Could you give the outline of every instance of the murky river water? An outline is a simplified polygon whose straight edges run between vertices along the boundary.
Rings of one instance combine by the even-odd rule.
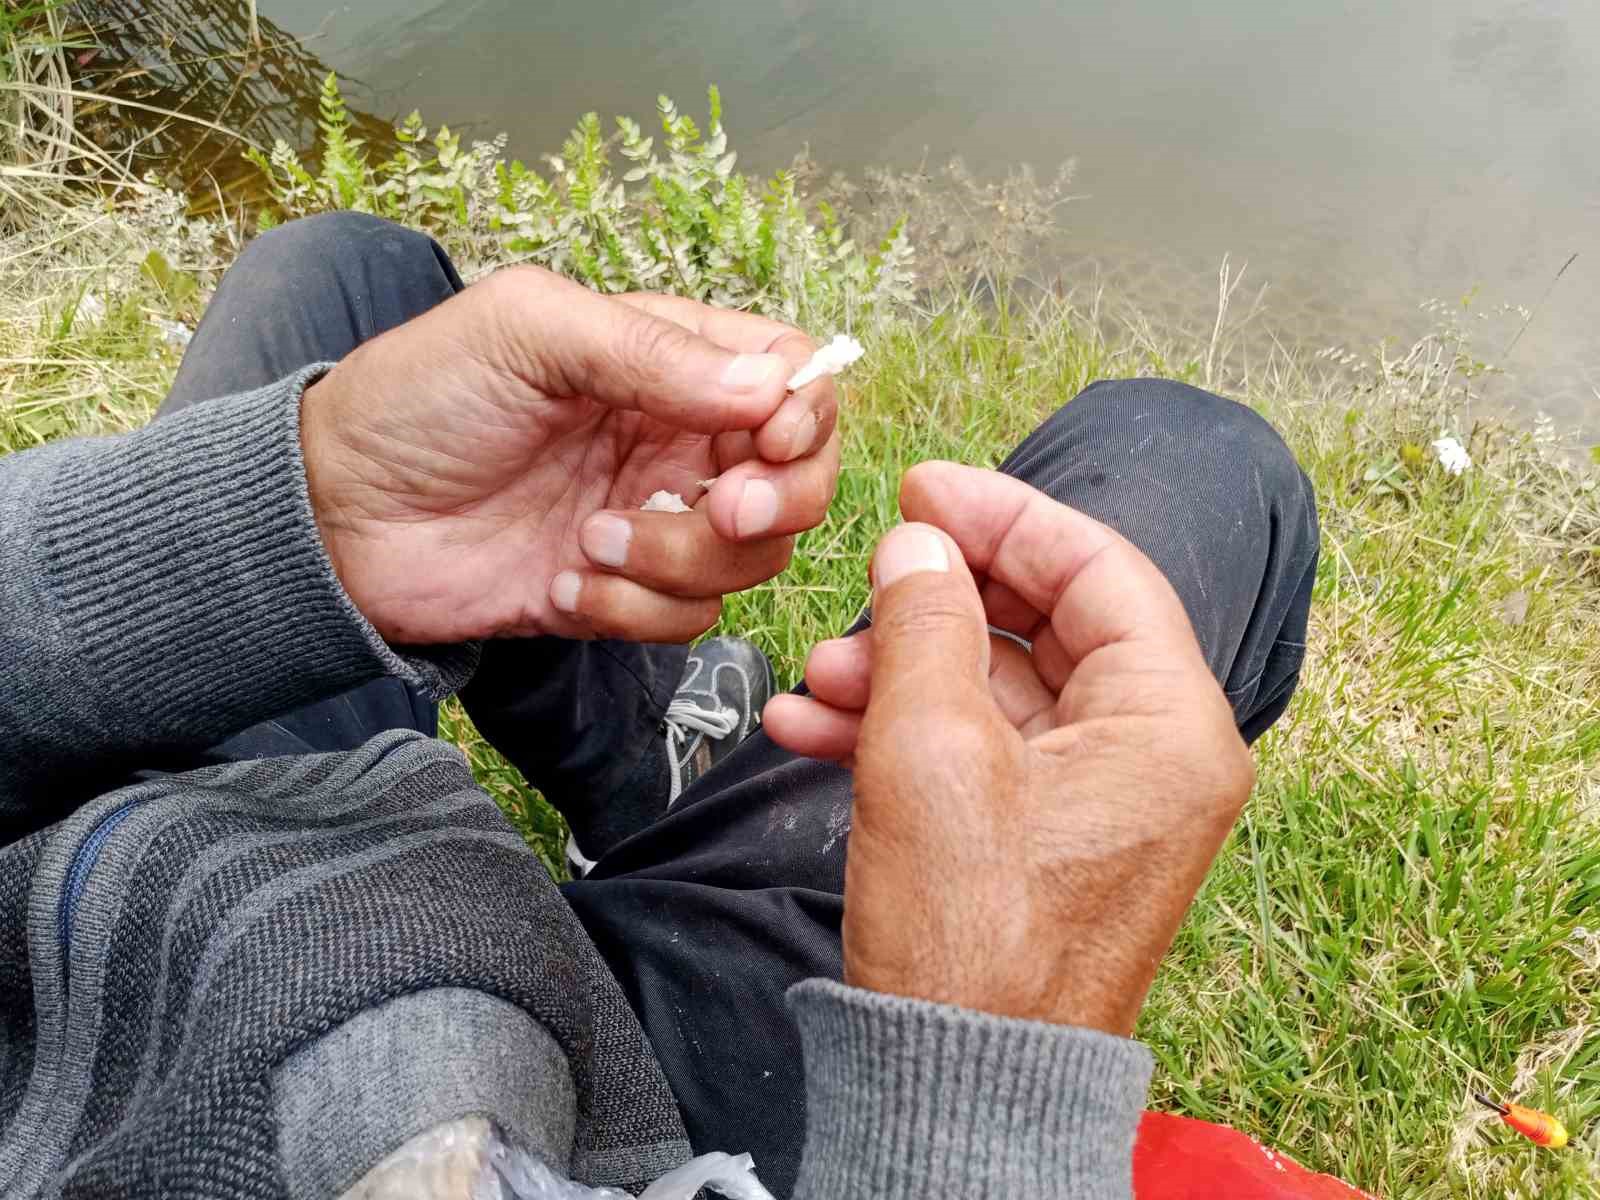
[[[1600,4],[1593,0],[1211,0],[1004,0],[960,5],[941,0],[381,0],[261,0],[263,14],[312,41],[317,53],[364,83],[367,107],[511,134],[512,150],[527,157],[556,146],[580,110],[649,116],[659,90],[696,112],[707,81],[721,84],[733,140],[747,168],[773,168],[806,141],[825,164],[846,167],[959,154],[980,170],[1026,160],[1045,170],[1076,156],[1083,200],[1068,211],[1073,244],[1136,300],[1201,313],[1214,301],[1216,265],[1226,251],[1264,283],[1275,324],[1311,344],[1417,328],[1419,301],[1477,290],[1483,304],[1539,301],[1569,255],[1580,256],[1550,293],[1510,360],[1513,394],[1570,422],[1600,427]]]

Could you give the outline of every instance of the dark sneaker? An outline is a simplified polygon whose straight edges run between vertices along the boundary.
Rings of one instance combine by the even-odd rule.
[[[716,637],[697,645],[688,656],[685,673],[666,712],[663,726],[671,779],[668,809],[691,784],[729,754],[747,736],[759,726],[761,710],[777,689],[774,671],[765,654],[752,643],[742,638]]]
[[[761,710],[777,689],[774,671],[765,654],[744,638],[716,637],[701,643],[690,651],[683,675],[661,723],[669,784],[665,807],[670,808],[690,785],[728,755],[747,736],[759,726]],[[582,854],[574,838],[568,837],[567,860],[574,877],[585,876],[595,863]]]

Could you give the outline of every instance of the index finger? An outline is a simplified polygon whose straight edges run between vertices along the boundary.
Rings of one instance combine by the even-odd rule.
[[[641,292],[622,294],[615,298],[621,302],[657,317],[671,321],[730,350],[748,353],[784,353],[776,347],[784,338],[792,336],[807,340],[798,330],[773,319],[745,311],[719,308],[683,297],[666,294]],[[811,350],[807,349],[801,364],[810,356]]]
[[[1054,500],[1022,481],[1000,473],[944,462],[927,462],[908,470],[901,485],[900,506],[905,519],[937,525],[953,538],[973,571],[1005,585],[1045,617],[1073,665],[1098,649],[1120,643],[1141,643],[1154,655],[1190,655],[1204,666],[1190,621],[1169,581],[1143,553],[1105,524]]]
[[[813,340],[798,329],[767,317],[744,311],[721,309],[682,297],[647,293],[634,293],[618,297],[622,302],[678,325],[728,349],[743,353],[770,353],[779,355],[797,371],[805,365],[817,348]],[[790,394],[753,434],[755,451],[768,462],[787,462],[825,446],[837,421],[837,393],[831,378],[825,376]]]
[[[779,354],[741,352],[727,348],[677,322],[595,292],[540,267],[525,265],[503,268],[436,310],[448,327],[452,305],[467,304],[488,327],[483,341],[488,364],[539,395],[562,401],[580,396],[618,410],[638,411],[679,430],[713,434],[764,428],[785,403],[788,360]],[[430,312],[417,320],[429,323],[437,318]]]

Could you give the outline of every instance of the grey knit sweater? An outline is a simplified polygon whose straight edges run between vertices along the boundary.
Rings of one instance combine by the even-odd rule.
[[[63,443],[0,459],[0,1194],[332,1196],[429,1123],[481,1112],[580,1180],[635,1187],[688,1153],[669,1090],[620,992],[564,903],[447,745],[392,733],[353,753],[162,775],[160,764],[287,709],[391,673],[443,695],[471,675],[472,647],[403,654],[386,645],[343,592],[320,545],[307,494],[297,424],[305,373],[266,389],[196,407],[128,436]],[[1149,1054],[1133,1043],[1084,1030],[1038,1025],[864,992],[816,979],[790,993],[805,1052],[808,1128],[797,1198],[1129,1196],[1131,1145],[1150,1072]]]

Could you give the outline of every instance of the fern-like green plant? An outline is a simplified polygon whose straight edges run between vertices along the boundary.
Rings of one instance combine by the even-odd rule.
[[[352,135],[350,118],[334,73],[330,71],[324,80],[319,97],[319,128],[321,135],[321,164],[319,183],[332,208],[370,210],[371,192],[369,171],[362,141]]]
[[[792,172],[779,172],[764,182],[740,174],[728,143],[719,91],[709,88],[709,114],[704,129],[664,95],[657,102],[657,135],[649,135],[631,118],[619,117],[609,137],[595,112],[583,115],[558,154],[545,157],[543,173],[504,155],[505,137],[464,148],[446,127],[431,137],[416,112],[399,125],[389,157],[374,163],[353,128],[334,75],[322,87],[315,172],[307,168],[293,149],[279,142],[270,155],[248,154],[265,179],[270,199],[260,215],[261,225],[334,208],[370,212],[425,230],[441,240],[471,271],[507,261],[538,262],[604,292],[664,290],[725,306],[751,309],[819,327],[857,320],[910,300],[914,281],[912,248],[901,221],[871,254],[860,251],[831,207],[808,205]],[[620,177],[612,153],[621,156]]]

